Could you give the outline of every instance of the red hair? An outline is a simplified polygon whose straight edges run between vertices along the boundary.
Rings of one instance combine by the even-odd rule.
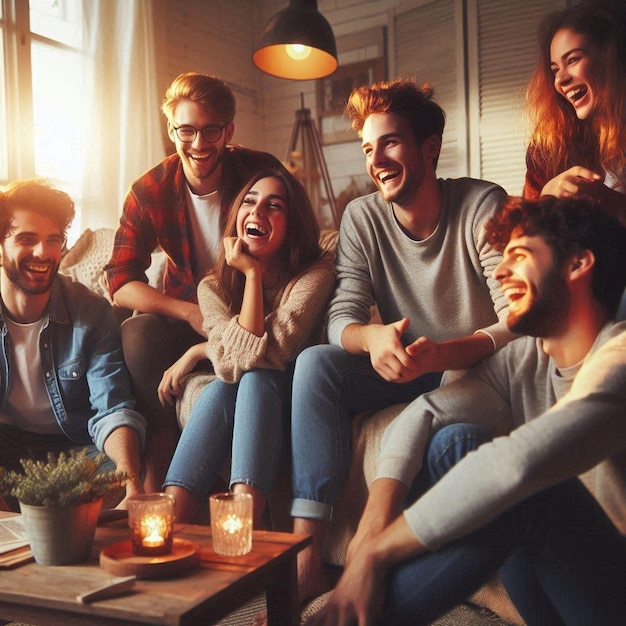
[[[396,80],[391,82],[383,81],[355,88],[350,95],[345,110],[345,114],[352,124],[352,128],[360,133],[367,117],[375,113],[394,113],[407,119],[413,132],[417,145],[421,145],[424,140],[433,135],[442,138],[445,122],[445,114],[443,110],[433,99],[433,90],[427,82],[421,88],[413,80]]]
[[[615,2],[587,2],[546,16],[539,30],[539,60],[527,90],[527,111],[534,126],[529,144],[527,162],[528,168],[540,173],[538,184],[542,185],[561,172],[575,165],[582,165],[596,171],[608,171],[621,180],[626,179],[626,154],[623,147],[626,134],[626,9]],[[579,121],[571,104],[556,92],[551,68],[550,47],[554,35],[561,29],[569,29],[583,36],[589,48],[595,74],[594,87],[598,102],[591,118]]]

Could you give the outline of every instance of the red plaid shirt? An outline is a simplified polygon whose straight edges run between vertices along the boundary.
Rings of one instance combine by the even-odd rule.
[[[123,211],[117,231],[111,259],[105,268],[110,297],[122,286],[131,281],[138,280],[147,283],[148,279],[145,273],[151,262],[151,253],[160,245],[166,255],[163,292],[171,297],[190,302],[197,302],[196,283],[192,266],[190,240],[190,224],[185,189],[186,182],[179,156],[174,153],[133,182],[124,203]],[[221,208],[224,216],[238,192],[255,170],[281,166],[277,159],[268,153],[255,151],[240,147],[228,146],[223,165],[223,180]]]

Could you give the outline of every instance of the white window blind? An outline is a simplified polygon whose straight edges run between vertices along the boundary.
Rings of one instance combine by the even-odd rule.
[[[538,26],[547,13],[565,6],[565,0],[527,0],[521,4],[518,0],[471,0],[468,5],[469,92],[478,95],[472,101],[470,112],[471,175],[496,182],[504,187],[509,194],[521,194],[525,173],[525,155],[529,126],[524,110],[526,86],[538,57]]]
[[[434,0],[405,11],[398,10],[394,18],[393,59],[396,77],[415,77],[418,82],[429,81],[435,90],[435,97],[446,112],[447,119],[441,156],[437,172],[439,177],[471,176],[497,182],[512,194],[521,194],[525,173],[525,155],[529,124],[524,111],[526,87],[538,56],[538,27],[545,14],[566,6],[566,0],[484,0]]]

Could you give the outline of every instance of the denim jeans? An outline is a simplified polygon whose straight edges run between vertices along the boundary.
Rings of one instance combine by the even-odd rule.
[[[194,404],[189,420],[182,433],[165,481],[165,485],[175,485],[187,489],[201,501],[205,500],[222,467],[232,451],[230,484],[241,483],[252,485],[268,496],[281,461],[288,430],[288,415],[290,400],[291,369],[285,372],[266,369],[246,371],[238,383],[226,383],[220,380],[216,380],[207,385]]]
[[[588,626],[592,625],[613,626],[624,623],[626,612],[626,542],[604,513],[596,501],[579,480],[573,479],[543,491],[513,507],[484,527],[433,552],[428,552],[395,568],[390,575],[383,623],[391,625],[412,624],[428,624],[464,600],[492,577],[503,564],[502,578],[517,608],[528,626]],[[436,434],[428,448],[424,471],[429,473],[429,479],[435,481],[479,442],[474,426],[461,424],[447,427]]]
[[[331,517],[333,504],[346,478],[351,454],[351,420],[355,413],[366,410],[376,410],[398,403],[410,402],[420,395],[437,387],[441,379],[441,373],[428,374],[408,383],[400,384],[387,382],[373,369],[368,356],[353,356],[338,346],[318,345],[306,349],[297,357],[294,375],[292,409],[292,430],[293,500],[291,516],[326,521]]]

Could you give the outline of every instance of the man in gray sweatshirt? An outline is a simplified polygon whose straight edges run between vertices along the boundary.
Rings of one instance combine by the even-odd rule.
[[[626,230],[586,201],[545,198],[537,202],[514,200],[488,224],[489,239],[505,256],[493,273],[509,302],[507,323],[514,332],[526,334],[475,366],[461,379],[416,399],[390,426],[382,443],[378,472],[358,530],[349,548],[346,568],[328,605],[311,621],[315,624],[369,624],[382,614],[386,624],[427,624],[460,602],[492,576],[507,561],[505,583],[526,624],[623,624],[626,613],[626,542],[620,531],[626,527],[625,453],[626,449],[626,323],[612,321],[626,282]],[[596,466],[598,474],[611,481],[611,488],[596,500],[576,477]],[[419,484],[423,495],[403,511],[410,494]],[[424,482],[435,484],[424,493]],[[500,432],[511,432],[488,441]]]

